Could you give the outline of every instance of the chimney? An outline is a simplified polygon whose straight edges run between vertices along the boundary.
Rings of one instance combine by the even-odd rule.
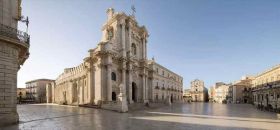
[[[107,20],[109,20],[113,17],[114,13],[114,9],[113,8],[109,8],[108,10],[107,8]]]

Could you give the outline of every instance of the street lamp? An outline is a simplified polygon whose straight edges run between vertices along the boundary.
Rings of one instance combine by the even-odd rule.
[[[21,16],[20,19],[21,22],[25,23],[27,28],[26,29],[26,33],[28,33],[29,19],[27,15],[27,17]]]

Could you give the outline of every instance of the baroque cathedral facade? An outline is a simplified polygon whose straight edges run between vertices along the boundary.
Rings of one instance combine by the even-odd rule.
[[[66,68],[62,74],[61,73],[54,82],[47,84],[47,102],[52,103],[74,105],[97,105],[105,109],[110,109],[114,110],[127,111],[127,104],[140,103],[167,102],[181,101],[183,94],[183,78],[177,74],[156,63],[154,59],[150,60],[147,59],[147,44],[148,32],[145,26],[139,26],[134,15],[127,15],[123,12],[115,14],[114,9],[110,8],[107,11],[107,20],[102,29],[102,37],[101,41],[96,48],[89,50],[89,54],[78,67]]]

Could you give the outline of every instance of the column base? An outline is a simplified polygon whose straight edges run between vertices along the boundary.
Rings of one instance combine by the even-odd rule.
[[[17,112],[13,113],[0,113],[0,126],[5,126],[13,124],[17,124],[19,121],[19,117]]]
[[[94,104],[100,106],[101,106],[102,102],[101,100],[94,100]]]

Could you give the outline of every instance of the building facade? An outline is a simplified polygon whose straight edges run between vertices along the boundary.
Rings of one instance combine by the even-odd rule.
[[[229,86],[229,103],[252,103],[252,88],[251,90],[252,84],[252,80],[255,78],[253,77],[243,76],[240,80],[233,82],[232,85]]]
[[[206,87],[204,86],[204,82],[201,80],[196,79],[192,81],[191,82],[191,91],[192,101],[197,102],[204,102],[208,100],[208,91]]]
[[[191,89],[185,89],[183,95],[185,97],[191,97]]]
[[[215,89],[212,85],[208,90],[208,94],[209,102],[213,102],[214,101],[215,93]]]
[[[155,60],[150,60],[151,61],[148,61],[149,68],[153,71],[149,71],[149,76],[151,79],[149,87],[151,87],[151,95],[149,95],[150,99],[150,101],[155,102],[168,102],[169,99],[171,103],[175,101],[182,101],[183,93],[183,87],[182,89],[183,83],[183,78],[177,74],[171,71],[166,68],[155,62]]]
[[[183,95],[184,102],[191,102],[192,101],[191,90],[192,89],[185,89]]]
[[[19,122],[18,121],[18,116],[16,107],[17,99],[17,73],[20,68],[20,66],[24,64],[25,60],[29,57],[29,35],[26,33],[18,30],[18,21],[22,20],[21,13],[21,0],[0,0],[0,59],[0,90],[1,88],[0,95],[0,126]]]
[[[217,83],[216,83],[214,87],[215,95],[213,97],[213,101],[219,103],[228,103],[229,101],[229,88],[230,84],[226,84],[221,82]]]
[[[34,80],[26,82],[26,99],[32,102],[41,103],[46,103],[46,85],[49,83],[53,82],[55,80],[47,79],[38,79]]]
[[[278,65],[257,75],[252,82],[253,102],[254,105],[262,109],[273,110],[280,112],[280,65]]]
[[[54,83],[49,83],[47,86],[47,98],[48,102],[73,105],[80,105],[89,104],[98,105],[105,109],[118,110],[123,112],[127,111],[127,103],[143,103],[154,102],[162,100],[171,100],[176,101],[182,99],[182,94],[183,78],[158,64],[153,60],[147,60],[147,44],[148,32],[144,26],[139,26],[134,15],[127,15],[124,13],[115,13],[113,8],[109,8],[107,11],[107,20],[102,29],[102,36],[101,41],[96,48],[89,50],[89,54],[79,66],[71,68],[66,68],[62,74],[58,77]]]

